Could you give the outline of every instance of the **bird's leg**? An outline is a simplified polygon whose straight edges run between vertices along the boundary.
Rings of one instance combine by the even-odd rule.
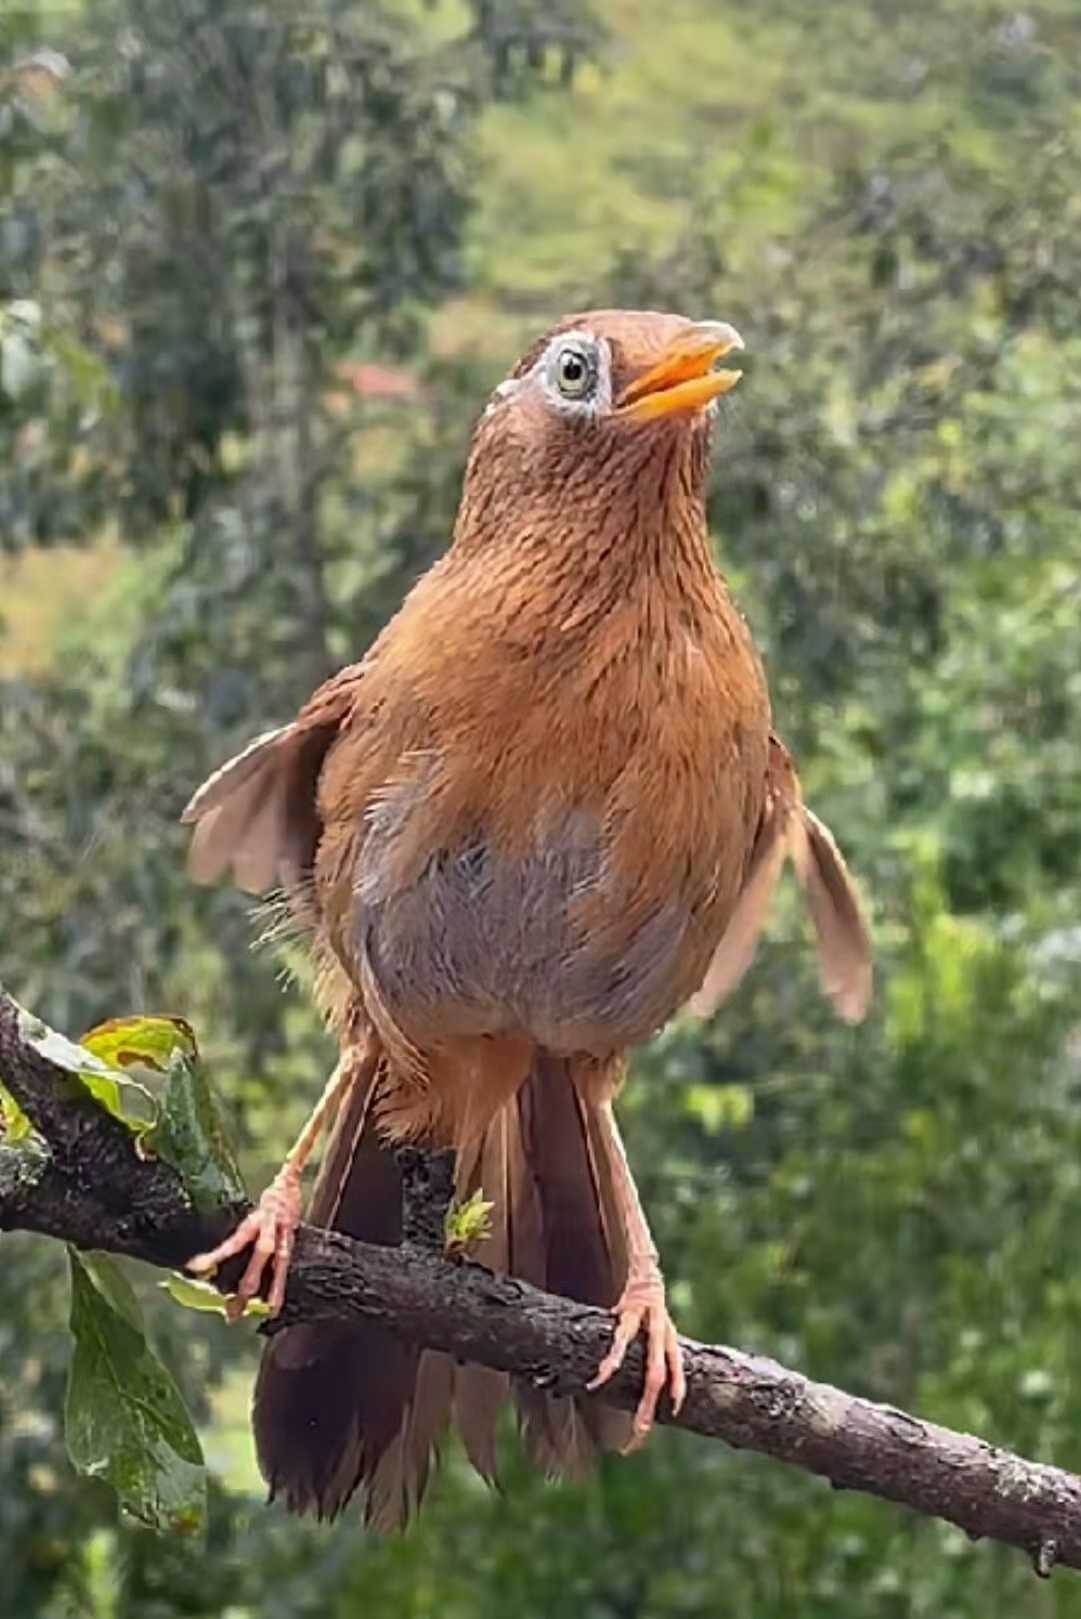
[[[328,1120],[368,1063],[370,1041],[346,1046],[317,1103],[269,1187],[264,1190],[258,1204],[216,1249],[188,1260],[188,1270],[205,1275],[251,1246],[251,1256],[233,1297],[227,1303],[226,1312],[231,1321],[240,1318],[248,1301],[259,1294],[266,1265],[272,1265],[272,1280],[267,1302],[271,1317],[279,1312],[284,1298],[286,1279],[302,1210],[301,1175]]]
[[[649,1229],[610,1102],[603,1103],[598,1112],[605,1132],[613,1176],[613,1188],[627,1244],[628,1272],[622,1294],[614,1308],[616,1326],[612,1344],[588,1387],[593,1391],[608,1381],[622,1365],[627,1349],[644,1326],[646,1337],[646,1368],[643,1392],[634,1417],[634,1444],[642,1442],[652,1426],[659,1396],[667,1386],[673,1412],[679,1412],[686,1392],[685,1375],[676,1331],[666,1306],[665,1286],[656,1247]]]

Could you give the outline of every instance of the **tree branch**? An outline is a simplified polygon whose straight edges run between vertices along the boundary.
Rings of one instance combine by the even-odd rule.
[[[678,1418],[663,1406],[661,1421],[795,1464],[839,1487],[865,1491],[1026,1551],[1041,1575],[1058,1564],[1081,1569],[1081,1479],[1060,1469],[1022,1459],[977,1439],[814,1382],[763,1357],[684,1339],[689,1394]],[[581,1392],[610,1342],[613,1322],[606,1312],[545,1293],[471,1263],[449,1261],[433,1246],[421,1211],[413,1213],[419,1239],[393,1249],[355,1242],[341,1234],[300,1227],[282,1316],[265,1331],[299,1320],[373,1318],[408,1339],[508,1372],[554,1392]],[[179,1178],[166,1164],[138,1156],[131,1134],[22,1040],[17,1004],[0,990],[0,1077],[48,1145],[29,1166],[24,1148],[0,1145],[0,1229],[23,1229],[173,1269],[215,1244],[245,1210],[225,1209],[208,1218],[192,1210]],[[638,1343],[604,1396],[627,1409],[637,1402],[644,1367]],[[412,1196],[443,1198],[445,1176],[437,1161],[434,1174],[415,1170]],[[235,1284],[244,1260],[236,1260],[216,1278],[225,1291]]]

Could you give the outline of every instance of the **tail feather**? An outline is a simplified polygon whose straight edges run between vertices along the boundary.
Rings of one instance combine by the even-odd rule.
[[[445,1435],[449,1422],[454,1392],[455,1366],[451,1357],[427,1349],[417,1356],[412,1384],[402,1407],[398,1430],[392,1443],[385,1449],[373,1471],[366,1472],[367,1490],[364,1521],[378,1533],[390,1533],[404,1526],[417,1511],[431,1472],[434,1457]]]
[[[540,1051],[516,1100],[525,1155],[537,1186],[542,1213],[544,1274],[536,1278],[539,1284],[583,1302],[614,1304],[615,1298],[600,1297],[610,1286],[612,1263],[611,1238],[606,1220],[595,1150],[590,1140],[585,1106],[574,1085],[567,1061]]]
[[[332,1518],[360,1487],[365,1495],[365,1520],[379,1532],[402,1528],[420,1504],[436,1452],[453,1417],[473,1466],[488,1480],[496,1478],[497,1409],[512,1392],[528,1456],[546,1474],[581,1474],[601,1449],[622,1448],[630,1437],[630,1418],[589,1396],[554,1396],[484,1367],[458,1365],[446,1355],[409,1346],[373,1323],[303,1324],[282,1331],[266,1348],[256,1388],[254,1419],[258,1456],[272,1491],[294,1510]],[[602,1136],[574,1082],[572,1061],[537,1052],[527,1081],[458,1163],[457,1192],[461,1198],[480,1188],[493,1204],[491,1231],[476,1248],[479,1261],[584,1302],[609,1306],[619,1295],[627,1268]],[[374,1101],[380,1080],[356,1088],[334,1131],[313,1200],[311,1218],[367,1241],[394,1244],[401,1239],[401,1182],[393,1152],[380,1138]]]
[[[419,1352],[374,1322],[300,1324],[274,1336],[264,1352],[254,1392],[253,1422],[258,1460],[273,1497],[281,1497],[291,1510],[331,1519],[341,1511],[362,1482],[373,1480],[384,1457],[398,1441],[403,1417],[416,1381]],[[312,1199],[310,1218],[368,1242],[391,1246],[401,1241],[401,1181],[394,1155],[382,1148],[369,1122],[379,1076],[374,1064],[370,1074],[359,1079],[336,1124]]]
[[[626,1257],[601,1135],[591,1128],[591,1110],[575,1087],[568,1061],[540,1051],[517,1099],[523,1153],[536,1186],[541,1217],[541,1246],[537,1264],[515,1246],[511,1271],[553,1292],[582,1302],[608,1307],[615,1304],[626,1274]],[[588,1396],[550,1396],[517,1380],[514,1392],[530,1460],[547,1474],[580,1476],[593,1464],[598,1449],[623,1449],[631,1436],[630,1417]]]
[[[455,1368],[453,1394],[453,1417],[471,1465],[487,1483],[494,1484],[497,1479],[497,1433],[499,1412],[509,1395],[510,1381],[507,1374],[487,1367],[472,1365],[460,1365]]]

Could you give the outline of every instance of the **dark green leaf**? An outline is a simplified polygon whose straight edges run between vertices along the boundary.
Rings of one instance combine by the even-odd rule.
[[[129,1285],[110,1259],[69,1252],[72,1290],[70,1324],[74,1340],[65,1407],[65,1438],[73,1466],[85,1476],[103,1479],[113,1488],[124,1511],[149,1528],[188,1535],[202,1534],[205,1526],[205,1474],[200,1442],[173,1379],[147,1344],[139,1305]]]
[[[161,1097],[159,1122],[145,1135],[145,1146],[173,1166],[180,1175],[195,1207],[203,1211],[243,1202],[247,1194],[224,1129],[210,1084],[192,1043],[190,1048],[177,1047],[170,1056]]]

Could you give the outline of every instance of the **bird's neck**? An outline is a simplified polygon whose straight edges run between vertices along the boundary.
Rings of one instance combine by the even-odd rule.
[[[665,599],[694,617],[696,603],[707,613],[716,613],[718,592],[724,592],[709,546],[704,497],[707,448],[705,433],[676,433],[628,442],[600,464],[516,468],[515,482],[467,479],[451,554],[467,565],[487,594],[504,595],[510,610],[528,613],[527,602],[537,602],[549,623],[584,628],[636,600],[649,601],[651,613]]]
[[[717,575],[709,543],[705,507],[705,444],[680,435],[641,460],[626,479],[613,479],[607,497],[578,547],[578,589],[613,592],[622,597],[637,588],[660,589],[675,596],[695,595],[716,583]]]

